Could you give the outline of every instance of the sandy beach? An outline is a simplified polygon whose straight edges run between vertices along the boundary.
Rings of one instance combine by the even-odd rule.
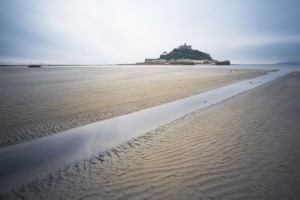
[[[158,105],[206,91],[228,84],[260,75],[266,73],[260,70],[214,69],[208,69],[180,67],[107,67],[96,68],[84,67],[75,68],[73,67],[52,67],[47,68],[36,69],[22,68],[5,68],[1,69],[0,78],[0,103],[0,114],[1,118],[0,131],[0,147],[3,147],[42,137],[83,125],[102,120],[122,115]]]
[[[170,1],[105,0],[47,0],[43,1],[33,0],[0,0],[0,200],[203,200],[300,200],[300,0],[277,1],[261,1],[257,0],[233,1],[174,0]]]
[[[117,147],[106,153],[85,161],[74,164],[63,170],[15,190],[6,197],[33,199],[41,198],[50,199],[188,199],[300,199],[300,173],[300,124],[300,91],[300,72],[295,72],[243,93],[218,104],[189,114],[169,124],[160,127],[126,144]]]

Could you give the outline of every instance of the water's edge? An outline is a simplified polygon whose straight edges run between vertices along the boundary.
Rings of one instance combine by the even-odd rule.
[[[1,190],[9,189],[11,186],[32,180],[37,176],[41,176],[58,170],[71,163],[85,159],[116,146],[141,135],[159,126],[166,124],[187,114],[192,112],[212,105],[270,81],[289,73],[289,71],[281,70],[279,71],[269,72],[268,74],[248,80],[243,81],[190,97],[182,99],[162,105],[121,116],[115,118],[94,123],[35,140],[0,149],[0,186]]]

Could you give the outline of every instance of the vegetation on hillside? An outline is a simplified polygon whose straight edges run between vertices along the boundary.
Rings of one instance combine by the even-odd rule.
[[[198,50],[188,49],[179,48],[175,48],[170,52],[168,53],[164,52],[164,54],[160,55],[160,59],[170,60],[173,59],[175,60],[180,59],[184,59],[201,60],[212,60],[211,56],[209,54],[202,52]]]

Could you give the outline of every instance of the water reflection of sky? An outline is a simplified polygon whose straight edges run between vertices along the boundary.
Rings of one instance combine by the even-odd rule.
[[[159,126],[170,122],[198,109],[204,108],[269,81],[290,72],[282,70],[270,73],[266,75],[227,86],[204,93],[162,105],[129,114],[111,119],[94,123],[77,128],[72,129],[64,132],[25,143],[7,147],[0,150],[0,186],[3,188],[15,183],[19,183],[25,180],[29,180],[37,176],[43,175],[55,171],[59,168],[63,168],[65,165],[88,158],[92,155],[95,155],[139,136]]]

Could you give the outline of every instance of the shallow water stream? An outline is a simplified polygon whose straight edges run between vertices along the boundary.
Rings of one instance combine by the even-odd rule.
[[[140,111],[111,119],[98,122],[72,129],[53,135],[28,142],[0,149],[0,188],[7,189],[14,185],[33,180],[36,177],[42,176],[55,171],[71,163],[85,159],[98,154],[118,145],[126,142],[162,125],[169,123],[189,113],[212,105],[222,101],[284,75],[290,72],[281,70],[271,72],[266,75],[243,81],[193,96],[162,105]]]

